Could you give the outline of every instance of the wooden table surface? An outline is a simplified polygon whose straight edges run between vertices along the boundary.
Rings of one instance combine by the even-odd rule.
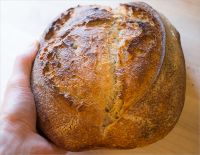
[[[200,154],[199,149],[200,144],[199,129],[200,80],[200,0],[170,0],[166,1],[162,0],[143,0],[165,15],[173,24],[177,28],[181,35],[181,40],[186,62],[187,76],[187,83],[185,105],[179,121],[175,127],[164,139],[145,147],[131,150],[100,150],[77,153],[69,153],[69,155],[132,155],[145,154],[152,155],[157,154],[168,155],[183,154],[187,155],[191,154],[195,155]],[[1,98],[2,100],[2,95],[5,88],[6,82],[10,74],[15,56],[23,52],[24,47],[35,39],[39,38],[41,34],[50,21],[62,11],[72,6],[76,6],[78,4],[99,4],[117,6],[118,3],[127,2],[124,0],[90,1],[74,1],[62,0],[58,1],[54,0],[35,1],[9,0],[1,0],[0,11],[0,45],[0,92]]]

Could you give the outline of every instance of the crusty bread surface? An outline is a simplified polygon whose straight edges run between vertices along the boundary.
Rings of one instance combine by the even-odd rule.
[[[55,19],[45,32],[40,42],[40,48],[35,60],[32,71],[31,84],[35,99],[38,119],[37,120],[38,126],[45,136],[57,145],[70,151],[77,151],[100,148],[108,148],[129,149],[143,146],[153,143],[167,135],[175,125],[183,108],[185,92],[185,64],[179,34],[176,30],[165,17],[157,12],[147,4],[139,2],[135,3],[121,4],[118,8],[114,9],[107,7],[94,5],[88,6],[79,6],[74,8],[70,8]]]

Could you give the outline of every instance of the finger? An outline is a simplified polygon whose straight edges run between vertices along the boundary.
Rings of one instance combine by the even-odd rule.
[[[11,78],[8,82],[4,96],[3,103],[1,109],[1,117],[7,120],[14,122],[24,122],[24,124],[28,124],[31,128],[35,130],[35,107],[33,95],[30,88],[30,74],[33,62],[39,46],[40,45],[36,42],[31,46],[27,49],[26,53],[16,58],[15,64],[14,67]]]
[[[27,48],[27,49],[25,53],[17,57],[15,61],[13,70],[10,78],[8,82],[7,87],[5,94],[5,95],[12,92],[14,88],[18,88],[15,91],[23,90],[29,92],[31,92],[30,87],[30,77],[32,65],[37,52],[39,47],[39,43],[37,41]]]
[[[24,54],[17,57],[15,61],[12,74],[8,82],[5,93],[4,99],[5,99],[9,96],[12,96],[13,92],[15,95],[18,91],[18,93],[23,92],[31,93],[30,84],[30,76],[32,65],[33,62],[39,47],[39,43],[37,41],[30,46],[29,47]]]
[[[12,74],[11,79],[17,77],[19,78],[20,77],[24,79],[22,80],[29,81],[30,77],[31,70],[32,66],[34,60],[39,47],[39,43],[37,42],[36,42],[32,44],[27,48],[26,53],[23,54],[17,57],[14,64],[14,68]],[[28,83],[27,83],[28,85],[30,84]]]

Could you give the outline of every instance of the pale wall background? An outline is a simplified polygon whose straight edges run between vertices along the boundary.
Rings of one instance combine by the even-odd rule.
[[[187,154],[187,155],[192,154],[196,155],[199,154],[199,120],[200,88],[200,0],[143,0],[165,15],[180,32],[183,49],[186,61],[187,71],[187,85],[185,106],[180,119],[177,125],[167,137],[160,141],[147,147],[124,151],[116,150],[102,150],[79,153],[68,153],[71,155],[126,155],[151,154],[153,155],[158,154],[167,154],[171,155],[180,154],[180,155]],[[14,60],[17,55],[23,52],[23,51],[33,40],[38,39],[51,20],[67,8],[81,4],[99,4],[117,6],[118,3],[126,2],[131,0],[106,0],[108,1],[101,0],[97,1],[97,0],[90,1],[82,0],[78,1],[74,0],[40,0],[1,0],[0,3],[0,98],[2,101],[2,95],[8,78],[11,72]]]

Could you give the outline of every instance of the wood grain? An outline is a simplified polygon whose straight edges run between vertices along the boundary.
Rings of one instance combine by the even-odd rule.
[[[185,105],[179,121],[175,128],[170,132],[168,136],[154,144],[145,147],[132,150],[100,150],[77,153],[69,153],[69,155],[112,155],[120,155],[145,154],[152,155],[156,154],[169,155],[181,154],[194,155],[200,154],[199,149],[200,144],[199,141],[199,128],[200,80],[200,0],[170,0],[166,1],[162,0],[143,0],[165,15],[173,24],[177,28],[181,35],[181,40],[186,62],[187,78]],[[23,52],[23,48],[34,39],[37,39],[51,20],[62,11],[72,6],[76,6],[78,4],[99,4],[116,6],[119,3],[127,2],[127,0],[93,1],[55,1],[50,0],[40,1],[30,1],[10,0],[8,1],[1,1],[0,10],[0,40],[0,78],[0,94],[1,99],[8,78],[10,74],[15,56]]]

